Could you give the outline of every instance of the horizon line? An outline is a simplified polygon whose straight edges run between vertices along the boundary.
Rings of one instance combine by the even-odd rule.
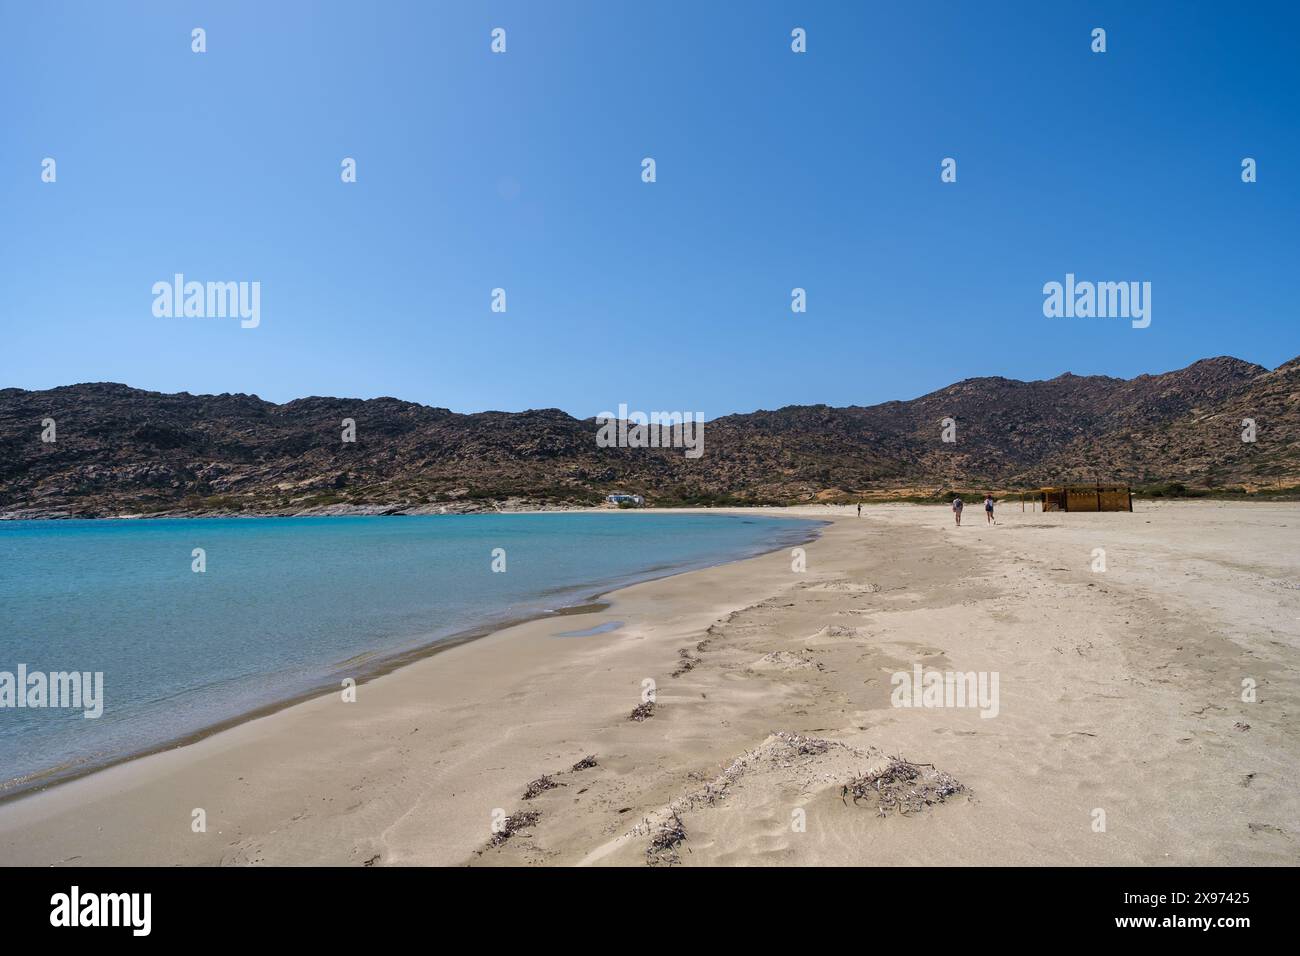
[[[378,395],[367,398],[321,394],[305,395],[279,402],[264,398],[256,392],[214,392],[166,391],[140,387],[121,382],[103,380],[79,382],[39,389],[32,389],[15,386],[0,387],[0,394],[11,392],[35,394],[92,386],[111,386],[147,394],[165,396],[187,396],[197,398],[244,397],[278,407],[311,400],[327,400],[345,402],[367,402],[390,401],[467,417],[478,415],[516,415],[534,412],[558,411],[578,421],[600,418],[605,411],[579,416],[558,406],[544,406],[513,410],[499,409],[483,409],[475,411],[457,411],[446,406],[434,405],[390,395]],[[822,403],[793,403],[771,408],[755,408],[749,411],[733,411],[704,420],[713,421],[729,417],[779,411],[787,409],[824,407],[840,409],[871,408],[898,402],[917,401],[955,386],[976,381],[1004,381],[1024,385],[1052,382],[1065,378],[1098,379],[1120,382],[1131,382],[1146,377],[1158,377],[1183,371],[1203,363],[1226,360],[1261,369],[1263,373],[1271,373],[1300,360],[1300,354],[1271,368],[1233,355],[1222,354],[1198,359],[1180,367],[1157,372],[1143,372],[1128,378],[1100,373],[1080,374],[1067,370],[1049,378],[1020,379],[999,375],[973,376],[953,381],[944,386],[909,398],[893,398],[871,404],[829,405]]]

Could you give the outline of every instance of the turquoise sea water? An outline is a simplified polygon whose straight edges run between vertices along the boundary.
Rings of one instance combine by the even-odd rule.
[[[0,522],[0,678],[25,664],[29,672],[103,672],[103,714],[87,720],[81,710],[0,706],[0,788],[11,788],[139,752],[359,673],[385,658],[478,628],[571,606],[616,586],[794,545],[809,538],[818,522],[748,516],[556,513],[549,514],[404,517],[26,521]],[[582,618],[557,619],[557,634],[582,627]],[[494,548],[505,549],[505,573],[492,572]],[[206,571],[192,571],[196,547],[205,551]]]

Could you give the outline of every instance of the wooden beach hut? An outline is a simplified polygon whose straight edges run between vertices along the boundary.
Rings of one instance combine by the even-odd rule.
[[[1091,485],[1069,485],[1039,488],[1038,498],[1043,512],[1056,511],[1075,512],[1132,511],[1132,494],[1129,486],[1114,484],[1095,484]]]

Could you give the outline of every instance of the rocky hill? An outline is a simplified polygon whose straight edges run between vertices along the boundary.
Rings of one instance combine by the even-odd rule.
[[[913,400],[865,407],[798,406],[724,417],[705,424],[703,456],[687,459],[680,448],[598,448],[596,423],[553,409],[462,414],[387,398],[360,400],[312,397],[277,405],[250,395],[160,394],[109,383],[80,384],[43,391],[0,390],[0,512],[10,516],[205,513],[295,513],[326,510],[420,511],[522,505],[590,504],[615,491],[640,492],[654,502],[787,502],[878,490],[986,486],[1008,489],[1062,481],[1180,482],[1190,487],[1263,488],[1300,485],[1300,357],[1273,370],[1222,356],[1169,373],[1126,379],[1066,374],[1047,381],[1023,382],[1001,378],[969,379]],[[1256,442],[1242,442],[1243,418],[1256,421]],[[343,419],[356,421],[356,442],[342,441]],[[953,419],[956,441],[943,441],[944,419]],[[46,419],[54,419],[54,441],[42,441]]]

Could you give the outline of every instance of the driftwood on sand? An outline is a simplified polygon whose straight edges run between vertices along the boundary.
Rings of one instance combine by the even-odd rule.
[[[655,701],[647,701],[637,706],[629,715],[628,719],[637,722],[641,722],[653,716],[655,711]]]
[[[677,678],[688,672],[703,661],[701,658],[692,655],[689,648],[681,648],[679,651],[679,660],[677,668],[669,675],[673,678]]]
[[[903,814],[918,812],[967,789],[949,774],[938,770],[931,764],[910,762],[899,756],[894,756],[884,767],[855,777],[842,787],[842,799],[846,802],[851,795],[855,806],[865,802],[876,809],[880,816],[887,816],[890,810]]]
[[[678,813],[674,810],[668,820],[659,825],[646,851],[647,864],[651,865],[666,864],[671,865],[680,862],[679,847],[686,837],[686,831]]]
[[[540,811],[532,810],[523,810],[514,813],[507,817],[494,834],[489,842],[489,847],[499,847],[519,832],[536,825],[540,817]]]
[[[553,778],[548,775],[543,775],[528,784],[527,788],[522,797],[525,801],[533,799],[542,793],[560,786],[567,786],[567,784],[558,783]]]

